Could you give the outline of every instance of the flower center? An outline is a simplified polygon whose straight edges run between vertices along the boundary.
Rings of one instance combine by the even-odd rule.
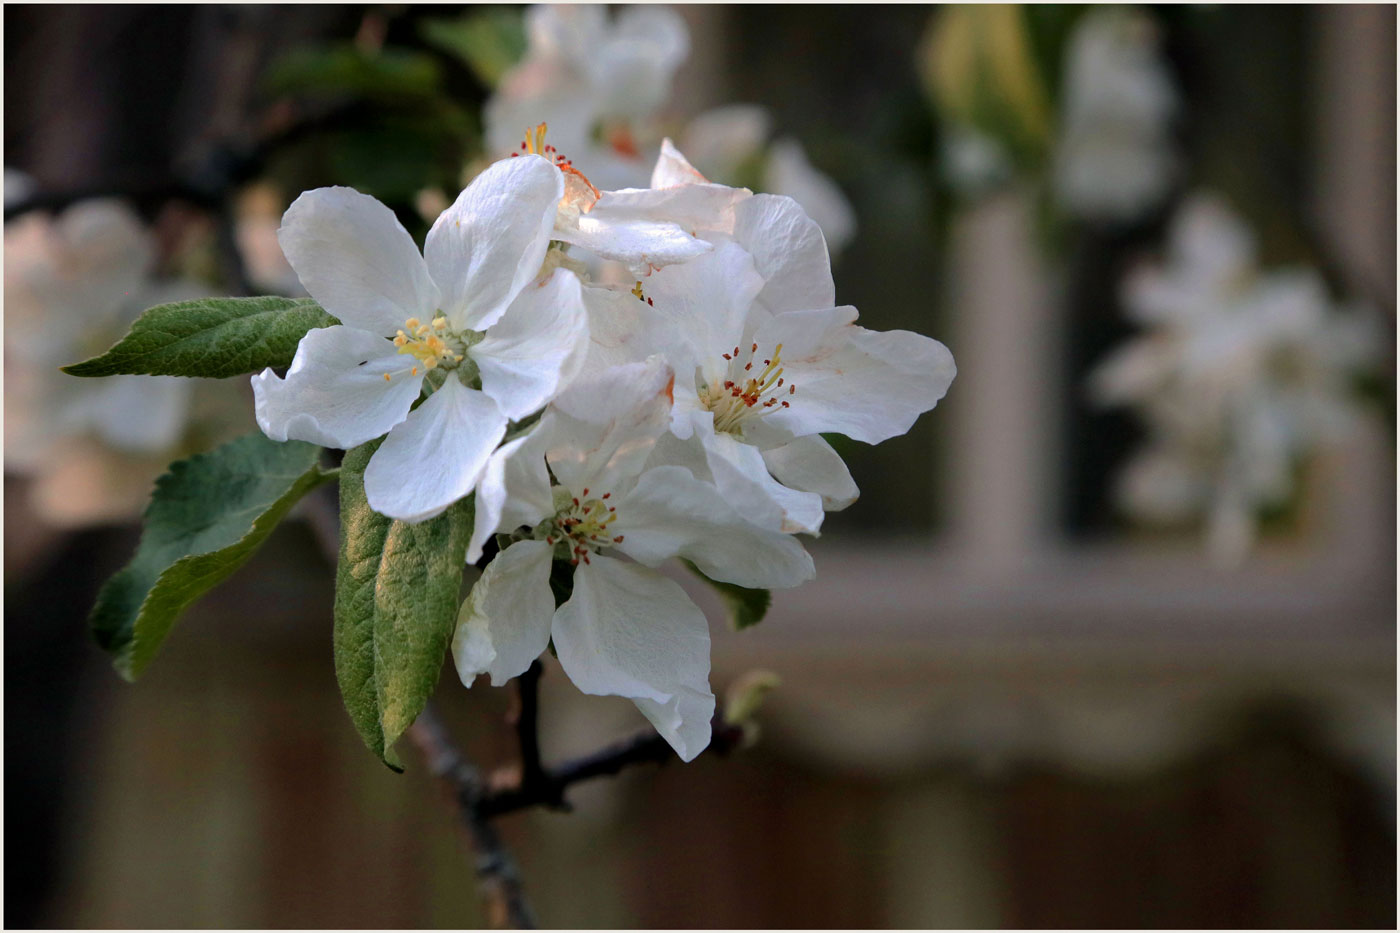
[[[399,354],[413,357],[419,362],[411,366],[410,374],[417,376],[419,369],[430,370],[441,367],[445,370],[456,368],[464,359],[470,336],[457,333],[449,329],[446,318],[438,316],[429,323],[423,323],[417,317],[407,319],[404,329],[399,330],[393,340]],[[386,372],[384,379],[389,382],[392,376]]]
[[[553,518],[542,524],[546,543],[553,545],[562,545],[571,564],[590,563],[589,555],[601,548],[621,543],[625,538],[621,535],[613,536],[608,529],[616,519],[616,507],[609,504],[610,492],[589,499],[590,488],[584,488],[578,497],[562,487],[555,487],[554,492],[557,511]]]
[[[573,165],[572,160],[561,153],[552,145],[546,143],[547,124],[542,122],[532,130],[528,130],[519,150],[512,153],[512,158],[524,154],[534,154],[550,160],[565,176],[565,190],[559,204],[560,211],[576,219],[578,215],[588,213],[601,197],[601,193],[582,172]]]
[[[796,386],[784,380],[781,362],[782,344],[777,344],[770,359],[757,360],[759,344],[753,343],[745,361],[741,361],[742,355],[739,347],[723,355],[726,365],[725,377],[699,389],[699,397],[704,408],[714,413],[715,431],[739,435],[745,423],[776,410],[790,407],[786,396],[794,395]]]

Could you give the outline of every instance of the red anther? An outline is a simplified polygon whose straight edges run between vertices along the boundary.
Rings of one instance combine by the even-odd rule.
[[[737,345],[733,351],[733,355],[736,356],[740,353],[740,349]]]
[[[784,400],[781,404],[782,409],[783,408],[789,408],[790,406],[788,402]]]
[[[622,543],[625,536],[619,535],[612,539],[614,543]]]
[[[777,383],[777,387],[781,387],[784,383],[784,379],[780,377]]]
[[[586,497],[587,496],[589,492],[589,488],[585,487],[582,492],[582,495]]]
[[[757,343],[753,343],[752,345],[751,352],[756,352],[758,347]]]
[[[646,300],[649,306],[653,306],[654,308],[654,303],[652,298],[648,297]]]
[[[609,507],[608,511],[611,513],[616,511],[616,507]]]
[[[520,153],[516,152],[512,152],[510,157],[518,157]]]
[[[723,354],[722,353],[723,358],[727,361],[732,359],[731,355],[727,353]]]
[[[795,385],[790,385],[789,388],[789,393],[790,395],[795,393]]]
[[[576,498],[572,498],[572,504],[576,507],[580,505],[579,499],[575,497]]]
[[[579,564],[579,560],[577,558],[573,558],[570,562],[571,566],[575,567]]]
[[[553,537],[548,537],[547,535],[546,542],[548,544],[552,546],[555,542]]]
[[[744,369],[747,371],[751,370],[753,365],[752,361],[745,365]]]
[[[609,492],[604,494],[601,498],[604,500],[610,498],[611,493]]]
[[[587,565],[591,565],[591,562],[589,558],[589,555],[586,551],[582,556],[583,562]]]
[[[771,365],[771,360],[767,359],[763,360],[765,366]]]

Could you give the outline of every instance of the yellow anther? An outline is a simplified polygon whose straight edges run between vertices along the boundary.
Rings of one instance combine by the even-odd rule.
[[[409,317],[406,322],[406,327],[411,331],[416,331],[420,325],[419,319],[415,317]]]
[[[403,347],[407,342],[407,337],[401,329],[393,340],[394,345],[398,347]]]
[[[419,367],[415,366],[411,368],[410,374],[414,376],[418,375],[418,368]]]
[[[440,316],[433,319],[432,324],[433,328],[437,330],[442,330],[446,329],[448,323],[446,318]]]
[[[383,377],[386,382],[390,382],[391,380],[391,376],[389,373],[385,373],[384,372]]]

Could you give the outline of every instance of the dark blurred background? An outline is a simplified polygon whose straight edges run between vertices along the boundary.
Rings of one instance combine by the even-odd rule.
[[[1195,535],[1145,535],[1113,512],[1107,485],[1140,437],[1130,417],[1089,409],[1081,388],[1087,370],[1130,331],[1116,302],[1118,277],[1161,233],[1186,184],[1132,222],[1105,226],[1046,220],[1039,195],[1016,183],[974,200],[951,189],[939,163],[945,133],[920,79],[923,37],[945,8],[857,6],[681,7],[693,44],[671,99],[676,120],[726,102],[761,103],[852,202],[859,230],[836,264],[838,296],[875,329],[913,328],[947,342],[960,366],[950,397],[903,439],[842,448],[864,495],[813,544],[819,579],[779,598],[761,627],[724,632],[712,598],[695,593],[715,621],[715,691],[748,668],[770,668],[785,681],[764,709],[761,743],[733,758],[641,770],[577,791],[575,813],[511,816],[502,822],[545,926],[818,927],[1394,927],[1396,905],[1394,420],[1380,408],[1347,443],[1318,459],[1292,512],[1247,564],[1228,573],[1209,564]],[[332,572],[312,521],[291,522],[229,583],[195,606],[139,684],[121,683],[83,629],[96,589],[136,546],[135,524],[58,525],[32,504],[33,476],[5,476],[6,926],[479,926],[470,852],[421,766],[395,776],[362,748],[339,703],[329,654]],[[99,195],[121,195],[169,242],[195,243],[192,266],[220,293],[258,291],[249,263],[228,248],[305,188],[347,183],[384,199],[421,238],[421,190],[458,191],[464,166],[480,154],[484,77],[426,37],[425,22],[462,15],[455,7],[8,6],[4,9],[6,221]],[[1395,13],[1392,7],[1172,8],[1152,11],[1182,103],[1173,133],[1194,184],[1224,192],[1257,229],[1266,261],[1316,264],[1338,292],[1368,299],[1393,326],[1395,307]],[[627,702],[580,696],[556,666],[546,666],[542,730],[546,758],[585,752],[642,724]],[[449,670],[437,698],[473,757],[488,765],[511,760],[506,690],[462,689]],[[33,192],[12,204],[8,169],[30,176]],[[1066,27],[1048,15],[1032,24],[1047,45]]]

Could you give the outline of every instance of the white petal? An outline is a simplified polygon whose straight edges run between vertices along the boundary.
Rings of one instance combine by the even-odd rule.
[[[729,235],[734,231],[736,205],[754,197],[748,189],[709,183],[696,183],[668,188],[629,188],[605,191],[588,216],[605,217],[610,221],[647,220],[670,222],[697,236],[710,233]]]
[[[745,341],[745,324],[754,300],[764,286],[750,255],[736,244],[726,243],[694,261],[657,270],[643,285],[658,314],[670,323],[669,340],[658,349],[671,361],[680,379],[682,392],[696,390],[695,369],[700,368],[702,379],[722,378],[730,365],[724,357]]]
[[[257,422],[268,437],[278,441],[296,439],[346,450],[382,435],[404,420],[420,391],[423,376],[408,373],[407,358],[398,354],[392,344],[381,336],[352,327],[336,326],[309,331],[302,339],[285,379],[278,378],[271,368],[252,378]]]
[[[486,539],[499,530],[510,531],[522,525],[534,525],[554,511],[548,475],[538,428],[531,434],[511,440],[497,449],[490,457],[477,485],[475,500],[474,526],[465,561],[473,565],[481,558]]]
[[[623,538],[616,548],[639,562],[653,567],[674,556],[690,559],[711,578],[749,587],[789,588],[814,578],[813,560],[793,536],[752,525],[725,501],[713,484],[702,482],[681,466],[661,466],[646,471],[632,490],[618,499],[615,524],[609,530]]]
[[[849,201],[832,179],[811,165],[801,144],[794,139],[786,138],[774,142],[769,152],[769,160],[765,175],[767,186],[772,193],[793,198],[820,227],[830,251],[839,253],[855,233],[856,218]]]
[[[663,139],[659,156],[651,177],[650,184],[651,189],[665,189],[687,185],[708,183],[708,179],[698,171],[675,146],[669,137]]]
[[[592,212],[580,216],[574,226],[558,228],[553,235],[559,239],[589,251],[601,258],[627,263],[640,270],[685,262],[710,250],[710,244],[687,233],[677,223],[628,217],[618,217],[596,207]]]
[[[593,378],[577,381],[554,402],[547,438],[541,433],[549,464],[559,482],[579,495],[586,486],[596,492],[621,492],[638,474],[657,440],[668,425],[674,379],[671,368],[659,357],[644,362],[615,367]]]
[[[297,198],[284,214],[277,241],[307,292],[344,324],[381,335],[393,335],[407,318],[429,316],[438,305],[440,295],[414,242],[389,208],[367,195],[343,186],[309,190]]]
[[[440,215],[427,236],[424,254],[433,279],[442,292],[442,307],[456,329],[485,330],[498,320],[521,289],[539,273],[548,244],[564,185],[562,173],[540,156],[526,155],[497,161],[473,180],[447,211]]]
[[[526,285],[505,314],[487,333],[486,338],[467,351],[479,367],[483,391],[494,399],[506,417],[516,421],[542,408],[577,371],[583,360],[587,336],[587,315],[578,278],[567,270],[557,269],[544,282]]]
[[[826,432],[838,433],[872,444],[906,433],[920,414],[933,408],[945,394],[956,372],[951,353],[938,341],[907,331],[875,332],[854,325],[855,308],[845,307],[816,311],[795,311],[776,315],[759,329],[755,339],[762,348],[782,343],[782,360],[788,383],[795,388],[788,408],[773,411],[766,419],[798,436]]]
[[[817,534],[824,518],[823,501],[817,493],[790,488],[773,478],[759,449],[728,434],[702,430],[697,432],[715,483],[727,501],[752,523],[780,532]]]
[[[507,421],[493,401],[482,392],[467,388],[451,373],[444,384],[397,426],[373,455],[365,471],[365,489],[370,507],[383,515],[415,523],[432,518],[472,491],[490,456],[505,433]]]
[[[596,286],[584,286],[582,293],[587,313],[588,344],[580,374],[582,378],[589,378],[612,366],[642,361],[670,342],[671,325],[651,307],[627,290]]]
[[[797,439],[781,447],[764,451],[762,456],[772,475],[786,486],[796,489],[820,494],[825,510],[840,511],[854,502],[860,493],[844,461],[828,443],[817,434]]]
[[[708,744],[715,699],[708,686],[710,637],[705,617],[676,583],[648,569],[606,557],[598,557],[575,570],[573,596],[554,614],[553,637],[559,660],[573,682],[584,694],[624,696],[633,700],[684,761],[693,759]]]
[[[734,239],[753,255],[758,273],[764,278],[766,285],[758,300],[767,309],[776,313],[788,311],[831,308],[835,303],[835,289],[825,237],[817,223],[790,197],[760,194],[736,204]]]
[[[555,603],[549,582],[553,547],[540,541],[520,541],[508,547],[491,561],[461,607],[451,647],[456,669],[463,684],[469,688],[477,675],[489,672],[493,686],[501,686],[509,679],[523,673],[548,645]]]

